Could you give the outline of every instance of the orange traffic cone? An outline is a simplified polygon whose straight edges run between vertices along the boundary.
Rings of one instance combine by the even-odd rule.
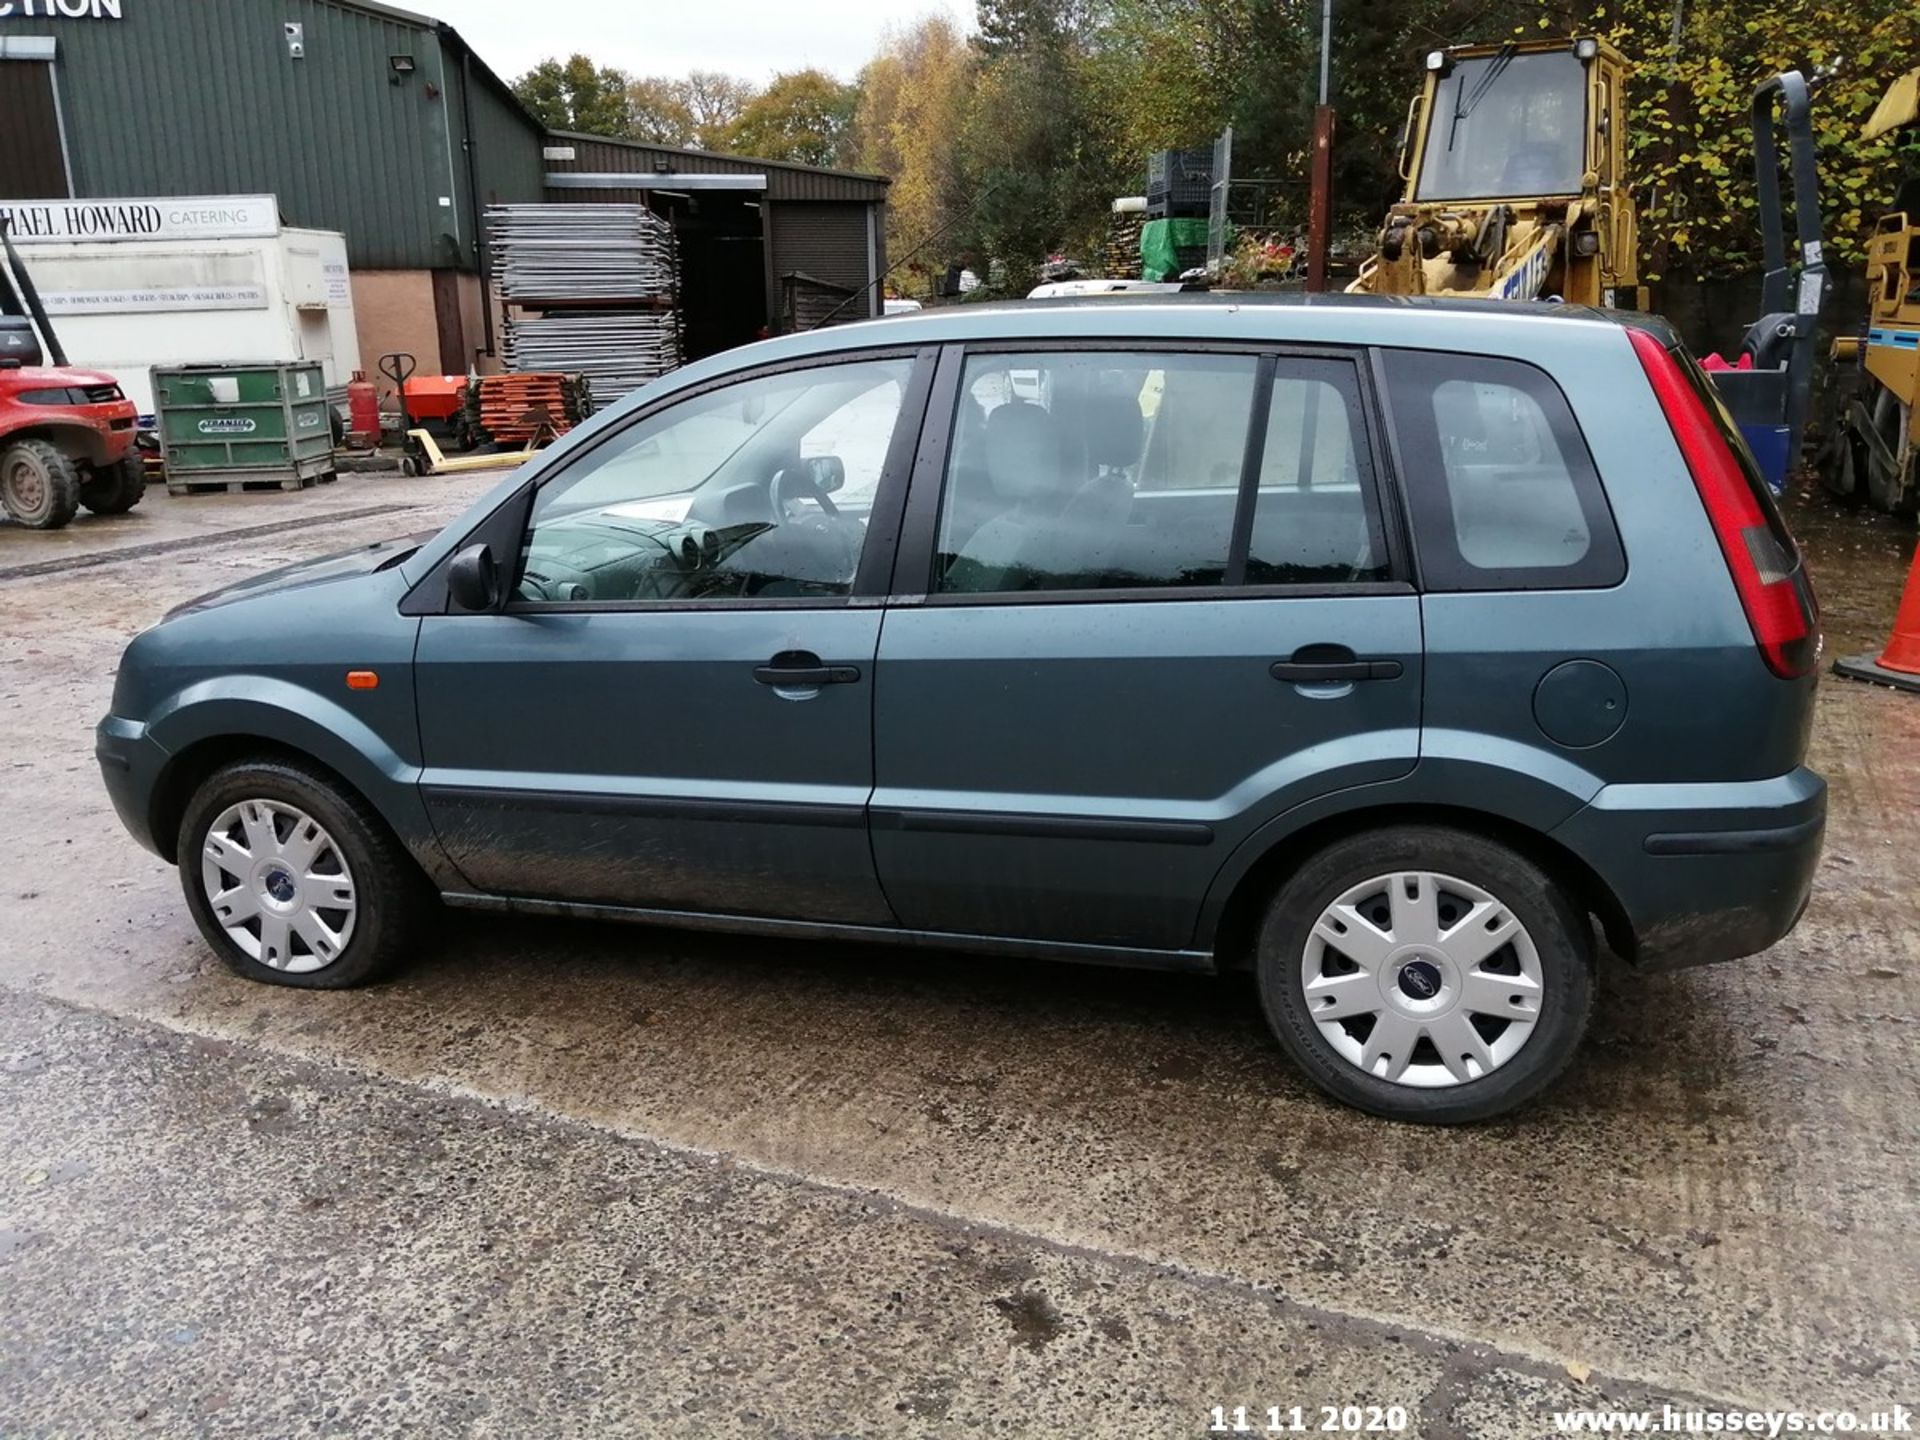
[[[1833,666],[1835,673],[1851,679],[1884,684],[1920,694],[1920,549],[1917,548],[1887,646],[1877,659],[1862,655],[1837,660]]]

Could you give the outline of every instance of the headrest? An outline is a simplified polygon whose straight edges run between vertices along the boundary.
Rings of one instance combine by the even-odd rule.
[[[1015,400],[995,408],[988,417],[986,429],[986,469],[996,494],[1015,502],[1063,494],[1071,482],[1064,472],[1053,417],[1040,405]]]
[[[1087,441],[1092,463],[1112,467],[1133,467],[1141,462],[1145,428],[1137,397],[1132,395],[1096,395],[1088,403]]]

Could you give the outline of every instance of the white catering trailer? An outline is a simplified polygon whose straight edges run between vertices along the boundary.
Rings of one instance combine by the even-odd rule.
[[[200,363],[318,361],[330,396],[338,403],[360,361],[344,236],[337,232],[282,226],[275,196],[242,196],[0,201],[0,217],[22,254],[72,364],[107,371],[115,376],[143,415],[153,412],[150,367]]]

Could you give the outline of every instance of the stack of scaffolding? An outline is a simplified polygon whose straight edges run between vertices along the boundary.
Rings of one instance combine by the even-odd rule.
[[[682,354],[674,234],[669,224],[641,205],[592,204],[588,205],[495,205],[487,211],[492,278],[506,304],[502,358],[510,371],[585,375],[597,408],[679,366]]]

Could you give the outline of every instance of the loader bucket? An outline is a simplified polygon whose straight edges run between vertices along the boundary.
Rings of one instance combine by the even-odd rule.
[[[1872,141],[1920,120],[1920,68],[1915,68],[1897,79],[1883,97],[1862,131],[1862,140]]]

